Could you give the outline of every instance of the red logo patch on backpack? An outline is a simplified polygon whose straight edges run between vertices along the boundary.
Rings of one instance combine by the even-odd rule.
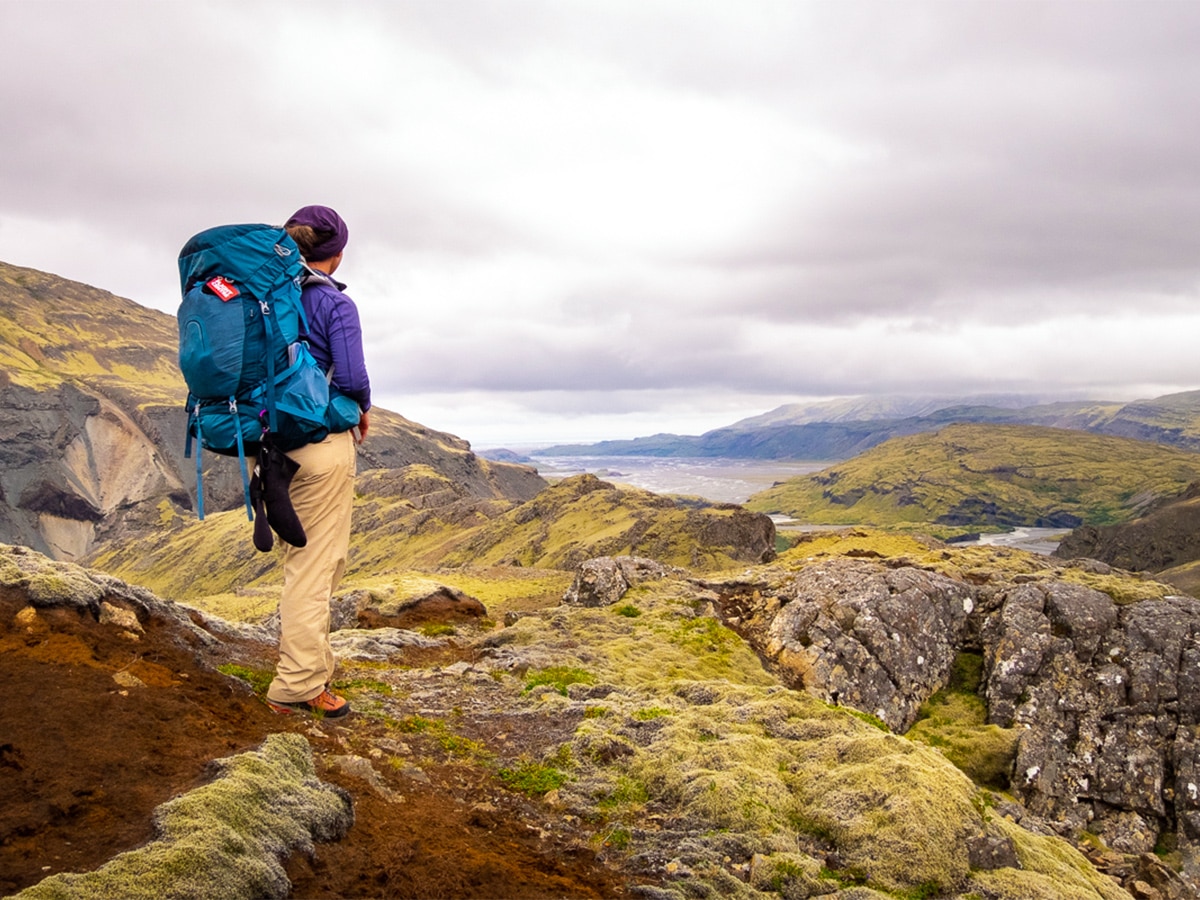
[[[231,300],[239,295],[240,291],[230,282],[222,276],[216,276],[206,283],[207,288],[220,299],[224,302]]]

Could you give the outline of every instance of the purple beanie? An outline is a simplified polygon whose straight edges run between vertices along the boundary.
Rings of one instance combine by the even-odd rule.
[[[348,228],[337,212],[327,206],[311,205],[297,210],[286,223],[285,227],[297,225],[310,226],[320,237],[325,236],[310,252],[311,261],[317,262],[333,258],[344,249],[348,240]]]

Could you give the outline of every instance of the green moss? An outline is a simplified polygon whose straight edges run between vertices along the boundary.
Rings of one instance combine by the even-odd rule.
[[[256,694],[264,695],[274,678],[273,670],[256,669],[236,664],[220,664],[216,669],[223,674],[237,678],[249,684]]]
[[[630,618],[635,618],[642,615],[641,609],[632,604],[626,603],[615,608],[614,612],[618,615]]]
[[[1107,575],[1087,572],[1081,569],[1067,568],[1061,571],[1060,580],[1077,583],[1109,595],[1117,605],[1124,605],[1151,600],[1159,600],[1176,592],[1174,588],[1162,582],[1151,580],[1116,572]]]
[[[795,545],[781,558],[786,562],[802,564],[812,560],[830,556],[853,556],[884,559],[908,556],[920,556],[930,552],[929,542],[907,534],[860,528],[807,532],[798,535]]]
[[[568,666],[554,666],[535,671],[529,674],[526,679],[524,690],[527,693],[538,687],[546,686],[551,687],[561,695],[566,696],[568,686],[572,684],[593,684],[596,680],[595,675],[582,669]]]
[[[83,897],[118,900],[159,900],[163,897],[197,897],[252,898],[287,895],[290,885],[280,859],[293,851],[312,852],[314,842],[340,838],[354,821],[349,795],[316,780],[309,744],[298,734],[278,734],[269,736],[259,750],[219,761],[219,778],[160,806],[154,814],[156,839],[144,847],[119,855],[93,873],[55,875],[16,895],[27,900],[44,900]]]
[[[661,707],[654,706],[636,710],[632,714],[632,718],[638,721],[649,721],[671,715],[671,710]]]
[[[410,715],[396,721],[393,727],[404,733],[420,734],[445,727],[444,723],[439,720],[431,719],[418,715]]]
[[[603,846],[620,852],[628,848],[632,840],[632,834],[628,828],[618,825],[610,828],[601,835],[600,842]]]
[[[603,812],[610,813],[619,809],[627,809],[633,807],[639,809],[645,805],[649,799],[649,793],[644,783],[628,776],[622,775],[617,778],[616,785],[597,802],[597,808]]]
[[[195,605],[209,613],[230,622],[259,622],[268,617],[278,606],[282,586],[270,588],[242,588],[230,593],[220,593],[204,596]]]
[[[891,733],[889,726],[878,717],[870,713],[856,709],[851,706],[838,707],[848,714],[864,722],[881,731]]]
[[[90,578],[82,568],[61,563],[53,563],[29,576],[25,584],[29,599],[35,605],[80,605],[98,602],[104,595],[104,589]]]
[[[1019,734],[1016,729],[987,724],[986,703],[977,693],[982,679],[983,659],[981,653],[963,652],[956,657],[948,686],[936,693],[919,709],[917,720],[907,734],[909,738],[937,748],[955,765],[977,784],[999,790],[1006,790],[1015,759]]]
[[[363,691],[387,695],[393,695],[393,689],[390,684],[377,680],[361,678],[348,678],[335,681],[332,686],[335,689],[347,692]]]
[[[444,753],[481,764],[490,762],[494,754],[481,742],[455,733],[443,720],[429,718],[419,715],[410,715],[397,720],[387,720],[388,726],[403,733],[424,735],[432,739]]]
[[[720,624],[716,619],[709,616],[697,616],[680,622],[670,635],[671,640],[677,643],[687,651],[697,654],[705,654],[728,655],[735,646],[741,644],[741,639],[736,633]]]
[[[567,781],[567,774],[556,766],[540,761],[522,760],[516,766],[500,768],[497,772],[498,778],[510,789],[532,796],[540,796],[559,788]]]

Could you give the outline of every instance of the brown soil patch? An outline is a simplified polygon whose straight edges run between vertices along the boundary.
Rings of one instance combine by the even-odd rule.
[[[356,824],[342,841],[319,845],[313,857],[293,856],[286,864],[297,897],[485,898],[626,897],[628,878],[602,864],[586,846],[587,835],[561,822],[547,805],[503,789],[488,769],[447,756],[423,755],[420,770],[386,763],[374,747],[397,736],[369,716],[354,714],[342,723],[275,715],[242,684],[209,667],[230,660],[271,667],[271,647],[227,643],[213,650],[184,635],[172,622],[149,621],[137,639],[117,625],[100,625],[88,610],[42,609],[32,616],[22,592],[0,590],[0,680],[9,701],[0,711],[0,895],[19,891],[58,871],[87,871],[152,839],[151,814],[157,805],[206,781],[209,761],[257,747],[269,733],[288,730],[303,732],[313,745],[321,777],[348,789],[355,798]],[[375,757],[376,785],[336,766],[337,756]],[[408,664],[446,661],[446,651]],[[416,744],[423,736],[401,736]]]

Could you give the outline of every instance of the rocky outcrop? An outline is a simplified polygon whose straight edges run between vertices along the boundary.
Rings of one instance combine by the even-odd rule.
[[[914,722],[919,706],[947,682],[952,664],[964,642],[969,614],[974,610],[974,590],[944,576],[910,567],[891,569],[863,560],[838,560],[823,565],[806,567],[771,593],[721,590],[721,606],[726,622],[743,634],[788,684],[834,704],[845,704],[875,715],[895,731],[904,731]]]
[[[1017,730],[1016,751],[1010,769],[1011,791],[1021,801],[1026,824],[1072,837],[1087,831],[1121,854],[1149,854],[1165,839],[1177,842],[1189,874],[1200,873],[1200,601],[1185,596],[1118,604],[1109,594],[1063,578],[972,571],[971,581],[920,568],[905,561],[834,558],[787,572],[771,569],[755,580],[695,581],[698,602],[710,597],[723,622],[744,636],[785,683],[834,705],[847,705],[875,716],[900,733],[915,721],[919,707],[947,683],[956,657],[964,651],[983,655],[982,692],[991,724]],[[639,568],[636,560],[593,560],[581,569],[566,599],[588,605],[618,602]],[[1086,567],[1095,575],[1110,574],[1108,568],[1093,562]],[[985,857],[1004,848],[979,847]]]
[[[125,411],[102,396],[65,382],[52,390],[38,391],[9,384],[0,393],[0,501],[6,501],[0,519],[0,540],[24,544],[64,560],[83,557],[99,540],[120,537],[126,528],[154,521],[159,502],[187,503],[187,493],[173,464]]]
[[[981,636],[987,662],[985,692],[992,722],[1020,729],[1012,788],[1030,810],[1063,831],[1088,830],[1101,836],[1110,847],[1126,852],[1152,852],[1162,832],[1176,830],[1190,866],[1195,867],[1200,849],[1200,742],[1200,600],[1177,597],[1118,606],[1105,594],[1075,584],[1022,584],[1003,593],[998,608],[984,621]]]
[[[570,586],[564,595],[563,602],[570,605],[597,607],[611,605],[619,601],[632,586],[648,580],[660,580],[669,576],[682,574],[682,570],[640,557],[602,557],[586,561],[580,565]]]

